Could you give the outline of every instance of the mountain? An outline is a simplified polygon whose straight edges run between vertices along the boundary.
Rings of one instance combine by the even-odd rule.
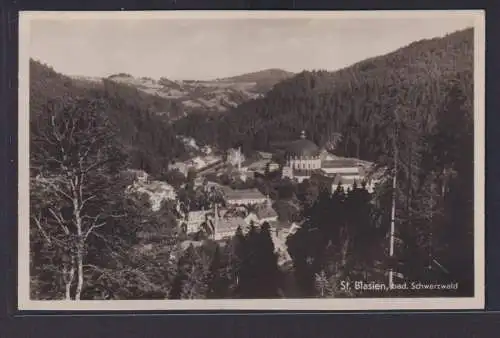
[[[457,84],[467,97],[467,106],[471,110],[473,91],[473,33],[471,28],[444,37],[419,41],[385,55],[369,59],[337,71],[305,71],[278,83],[264,97],[243,103],[221,118],[198,116],[189,116],[175,123],[179,133],[195,136],[206,143],[215,143],[226,149],[240,143],[244,150],[269,150],[271,144],[276,141],[291,140],[297,138],[301,130],[305,130],[309,138],[321,145],[325,144],[334,132],[344,135],[335,151],[341,155],[358,157],[368,160],[377,160],[385,153],[387,128],[396,106],[401,119],[410,121],[424,129],[432,126],[439,108],[443,106],[446,95],[453,83]]]
[[[158,96],[179,102],[183,107],[186,115],[193,112],[212,112],[217,113],[227,111],[235,107],[244,102],[258,98],[268,91],[277,83],[292,76],[294,74],[278,69],[268,69],[262,71],[240,75],[228,78],[204,81],[189,80],[177,81],[162,77],[158,80],[146,77],[137,78],[125,73],[115,74],[108,77],[109,80],[119,83],[129,85],[149,94]]]
[[[427,280],[417,273],[437,264],[446,268],[431,273],[447,273],[446,279],[460,280],[461,288],[470,295],[474,287],[473,259],[474,255],[474,71],[474,29],[466,29],[443,37],[418,41],[388,54],[368,59],[337,71],[305,71],[277,84],[264,97],[244,103],[219,118],[191,114],[173,124],[178,133],[195,136],[198,141],[217,144],[222,150],[239,145],[246,154],[257,150],[270,151],[274,142],[296,140],[304,129],[308,138],[338,155],[371,161],[387,169],[374,197],[377,207],[373,214],[381,233],[388,234],[392,205],[394,205],[398,239],[402,244],[397,246],[397,270],[411,280]],[[394,172],[396,179],[395,201],[391,203],[393,191],[391,183]]]
[[[220,79],[218,80],[223,81],[246,82],[262,82],[260,81],[268,82],[272,82],[277,83],[291,77],[295,74],[281,69],[272,68],[263,70],[239,75]]]
[[[271,85],[286,75],[283,71],[271,70],[250,74],[244,74],[238,79],[225,79],[209,81],[173,81],[163,78],[156,80],[147,77],[137,78],[125,73],[115,74],[106,78],[77,76],[68,76],[58,73],[52,67],[30,59],[30,113],[33,120],[44,115],[48,105],[65,97],[81,97],[93,100],[103,100],[107,107],[106,113],[117,128],[117,136],[128,152],[131,167],[145,170],[153,174],[159,173],[167,167],[169,162],[174,159],[184,159],[192,155],[195,150],[187,146],[171,126],[172,122],[191,114],[197,113],[210,117],[209,112],[218,113],[227,111],[246,101],[261,97],[262,84]]]
[[[186,150],[182,141],[178,139],[171,125],[171,121],[181,116],[183,111],[178,102],[146,93],[132,86],[126,85],[107,79],[85,78],[72,78],[59,73],[50,67],[34,60],[30,60],[30,119],[32,124],[43,123],[50,106],[69,97],[103,102],[105,108],[104,112],[116,128],[116,137],[126,150],[129,157],[130,168],[141,169],[153,174],[157,174],[167,167],[171,160],[191,155]]]
[[[259,71],[226,78],[220,79],[217,81],[224,82],[247,83],[255,83],[255,90],[264,93],[271,89],[274,85],[295,75],[294,73],[279,69],[267,69]]]

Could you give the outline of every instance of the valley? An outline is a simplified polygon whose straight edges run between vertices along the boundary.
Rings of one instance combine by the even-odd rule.
[[[166,74],[155,79],[120,73],[103,78],[67,76],[37,60],[30,60],[31,203],[33,214],[30,225],[33,260],[31,267],[34,299],[254,299],[284,297],[378,297],[371,292],[346,293],[338,288],[339,280],[365,280],[384,284],[393,273],[398,280],[459,280],[461,287],[452,294],[461,298],[473,294],[474,204],[473,29],[467,29],[436,38],[417,41],[385,55],[377,56],[339,70],[304,70],[296,74],[275,68],[214,80],[170,80]],[[442,296],[435,290],[419,290],[418,296]],[[76,264],[81,274],[79,282],[73,279]],[[406,296],[395,291],[391,296]]]

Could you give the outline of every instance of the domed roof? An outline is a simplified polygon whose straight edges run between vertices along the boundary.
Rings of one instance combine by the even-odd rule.
[[[311,157],[320,155],[320,150],[318,146],[313,142],[305,138],[305,132],[303,131],[299,140],[294,141],[290,143],[286,150],[285,155],[287,157],[297,156],[300,157]]]

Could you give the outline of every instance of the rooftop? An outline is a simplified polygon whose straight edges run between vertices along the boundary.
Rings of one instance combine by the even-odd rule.
[[[244,208],[230,208],[223,214],[221,214],[221,217],[228,218],[241,217],[245,217],[247,214],[248,213],[246,209]]]
[[[234,230],[235,232],[238,227],[239,226],[243,227],[247,225],[242,217],[231,217],[233,218],[228,218],[218,219],[217,223],[216,224],[216,231],[221,231],[223,232],[230,231]]]
[[[322,161],[322,168],[334,168],[353,167],[358,167],[360,166],[359,162],[355,159],[345,158],[341,158],[337,159],[331,160],[326,160]]]
[[[227,189],[225,192],[227,200],[228,199],[264,199],[266,198],[259,190],[255,189],[233,190],[232,188],[231,190]]]
[[[287,147],[285,153],[285,157],[292,157],[296,156],[301,157],[311,157],[320,155],[320,150],[318,146],[313,142],[307,139],[306,138],[305,131],[302,131],[301,135],[299,139],[290,143]]]
[[[251,163],[247,166],[249,170],[261,169],[265,169],[266,166],[269,161],[270,160],[263,159],[261,160],[255,161]]]
[[[273,155],[272,153],[264,152],[258,152],[259,157],[263,158],[261,159],[265,159],[267,160],[272,159]]]
[[[188,219],[192,219],[203,218],[211,213],[213,214],[213,211],[211,210],[199,210],[195,211],[189,211],[188,215]]]

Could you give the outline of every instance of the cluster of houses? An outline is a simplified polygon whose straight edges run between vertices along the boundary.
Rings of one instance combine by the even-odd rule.
[[[216,240],[233,236],[238,227],[244,231],[251,225],[260,226],[265,222],[269,223],[274,231],[283,230],[278,221],[278,216],[272,205],[272,201],[256,189],[245,189],[235,190],[214,182],[207,182],[206,177],[207,173],[221,174],[229,170],[243,180],[258,173],[273,172],[281,170],[281,176],[299,183],[317,176],[330,184],[332,193],[340,184],[346,189],[352,188],[356,184],[363,184],[371,193],[378,180],[371,174],[371,163],[352,158],[345,158],[336,156],[320,148],[313,142],[307,139],[303,131],[299,139],[288,143],[279,154],[260,152],[253,159],[245,159],[240,149],[231,149],[225,157],[213,153],[211,149],[203,149],[202,155],[194,157],[184,162],[171,163],[168,170],[177,170],[185,176],[192,170],[196,173],[195,186],[202,186],[206,189],[217,189],[221,191],[225,206],[215,205],[209,210],[195,210],[183,213],[177,208],[179,212],[178,225],[187,233],[192,233],[204,231]],[[158,210],[165,199],[177,201],[177,196],[174,188],[165,182],[155,181],[150,181],[145,172],[135,171],[136,179],[128,190],[145,194],[149,196],[153,210]],[[280,166],[275,160],[281,156],[284,161]],[[288,231],[294,227],[288,226]]]
[[[256,189],[234,190],[229,187],[222,186],[214,182],[205,182],[204,189],[210,189],[215,188],[221,191],[225,207],[216,206],[208,210],[195,210],[184,213],[181,210],[175,189],[166,182],[151,180],[148,174],[141,170],[128,170],[127,173],[132,176],[133,182],[126,188],[126,193],[142,194],[149,199],[152,211],[158,211],[165,200],[175,201],[177,205],[179,227],[189,234],[204,231],[214,239],[219,240],[233,236],[239,226],[245,233],[252,224],[258,228],[265,222],[269,223],[272,228],[276,228],[278,223],[278,215],[273,208],[271,199]]]
[[[175,188],[166,182],[161,181],[151,180],[148,174],[141,170],[128,170],[127,174],[131,175],[133,180],[132,184],[127,187],[125,192],[131,194],[137,194],[145,196],[148,198],[151,205],[151,209],[154,211],[160,210],[162,203],[166,200],[170,200],[174,201],[177,200],[177,194]]]
[[[256,189],[238,190],[234,190],[228,187],[222,187],[222,191],[225,202],[225,207],[215,205],[211,208],[207,210],[202,210],[190,211],[184,214],[179,210],[180,217],[178,221],[182,229],[187,233],[195,233],[201,231],[205,232],[215,240],[219,240],[233,236],[238,228],[241,228],[244,233],[249,230],[251,225],[259,227],[266,222],[273,228],[277,228],[278,222],[278,214],[273,208],[271,199],[265,196]]]
[[[201,172],[217,165],[223,164],[223,160],[222,156],[215,155],[212,154],[202,155],[194,157],[182,162],[175,162],[169,165],[168,170],[175,170],[181,173],[186,177],[190,171],[197,173]]]

